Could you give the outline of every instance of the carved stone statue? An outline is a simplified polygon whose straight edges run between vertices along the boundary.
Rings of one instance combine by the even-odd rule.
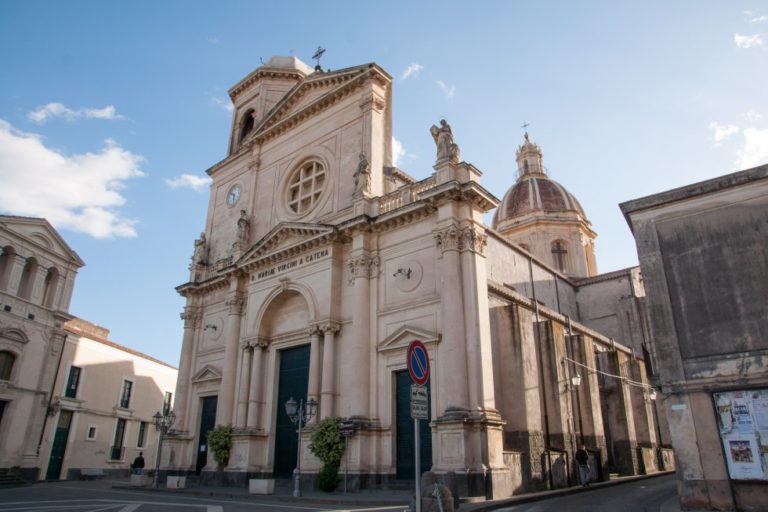
[[[362,151],[359,155],[359,161],[357,169],[353,175],[354,181],[354,196],[360,196],[366,193],[370,192],[371,181],[370,164],[365,155]]]
[[[237,222],[237,244],[242,248],[244,248],[248,242],[250,222],[249,216],[247,214],[246,210],[240,210],[240,216]]]
[[[196,265],[207,265],[208,247],[206,237],[204,232],[200,234],[200,239],[195,240],[194,245],[194,252],[192,260],[192,263]]]
[[[454,143],[453,138],[452,131],[450,126],[445,119],[440,119],[440,126],[432,125],[430,131],[437,147],[437,161],[448,159],[457,162],[460,158],[460,151],[458,145]]]

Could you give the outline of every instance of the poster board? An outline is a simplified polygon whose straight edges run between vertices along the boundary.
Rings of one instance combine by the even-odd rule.
[[[768,389],[755,389],[713,393],[719,429],[730,478],[736,480],[768,480]]]

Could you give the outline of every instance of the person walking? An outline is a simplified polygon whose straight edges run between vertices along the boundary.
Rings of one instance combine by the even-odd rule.
[[[582,444],[580,448],[575,452],[575,458],[578,464],[579,470],[579,476],[582,487],[588,487],[591,474],[589,463],[589,456],[587,451],[585,445]]]

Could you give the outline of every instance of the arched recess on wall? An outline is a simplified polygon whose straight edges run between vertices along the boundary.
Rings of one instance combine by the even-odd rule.
[[[256,317],[255,330],[259,336],[270,338],[287,332],[304,329],[316,321],[318,314],[317,303],[311,289],[297,283],[289,283],[278,287],[272,291],[263,303]]]
[[[2,248],[2,254],[0,254],[0,290],[5,290],[7,287],[14,260],[16,255],[16,250],[11,246],[9,245]]]
[[[25,299],[30,299],[33,290],[35,278],[37,273],[38,267],[39,266],[37,260],[33,257],[27,258],[20,280],[18,290],[18,297]]]
[[[253,130],[255,126],[254,109],[250,109],[245,112],[241,121],[238,139],[238,143],[242,142]]]
[[[43,301],[42,303],[44,307],[53,308],[56,294],[58,288],[60,273],[56,267],[50,267],[45,277]]]

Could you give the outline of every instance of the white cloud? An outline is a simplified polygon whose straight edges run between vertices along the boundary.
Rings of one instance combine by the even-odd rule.
[[[166,184],[172,189],[187,188],[191,189],[197,192],[200,192],[210,185],[211,179],[206,176],[198,176],[190,174],[182,174],[174,178],[165,180]]]
[[[416,63],[411,63],[401,75],[400,79],[404,81],[410,77],[416,78],[423,69],[423,65]]]
[[[220,97],[212,96],[211,98],[214,104],[228,112],[233,112],[233,105],[229,98],[225,97]]]
[[[751,17],[755,13],[749,11],[745,11],[745,14],[751,18],[747,19],[750,24],[755,23],[767,22],[768,20],[768,16],[764,15],[759,16]]]
[[[736,163],[737,169],[745,169],[768,163],[768,129],[745,128],[743,134],[745,139],[744,144],[737,152],[737,158]]]
[[[743,35],[736,33],[734,37],[735,44],[740,48],[750,48],[754,46],[762,46],[763,42],[761,36],[757,34],[751,36]]]
[[[103,148],[95,153],[67,155],[46,147],[38,135],[17,130],[0,118],[0,180],[3,185],[0,189],[0,209],[11,214],[46,218],[55,226],[85,233],[95,238],[128,237],[138,236],[135,229],[136,220],[123,217],[118,209],[127,201],[119,192],[125,185],[126,180],[144,175],[139,166],[144,158],[122,148],[113,141],[107,140]]]
[[[454,85],[448,85],[441,80],[437,80],[436,83],[442,91],[447,99],[450,99],[454,97],[456,90]]]
[[[720,124],[714,121],[709,123],[709,128],[714,131],[713,138],[714,138],[715,146],[719,146],[722,142],[730,137],[735,134],[739,132],[739,127],[731,124],[731,125]]]
[[[114,120],[112,119],[124,119],[124,116],[117,113],[115,107],[110,105],[100,109],[87,107],[76,109],[72,109],[61,103],[56,102],[52,102],[40,107],[36,110],[28,113],[28,119],[36,123],[41,124],[52,118],[62,118],[68,121],[74,121],[81,118]]]
[[[406,154],[406,152],[401,142],[393,136],[392,139],[392,158],[394,167],[399,165],[398,164]]]
[[[760,120],[763,116],[761,114],[754,110],[750,110],[742,114],[744,119],[750,124],[754,124]]]
[[[221,41],[216,37],[208,37],[207,36],[206,41],[212,44],[217,44]]]

